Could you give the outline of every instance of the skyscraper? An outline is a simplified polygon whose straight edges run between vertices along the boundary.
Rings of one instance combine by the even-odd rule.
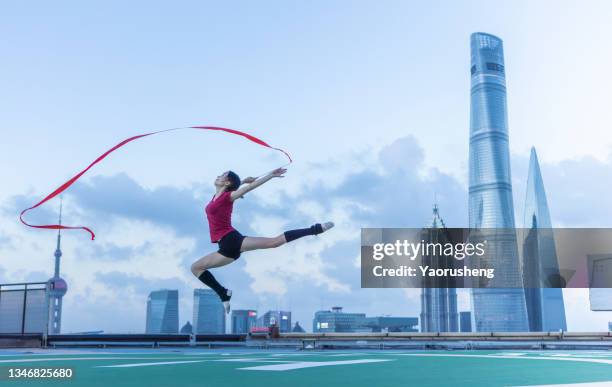
[[[162,289],[164,290],[152,291],[147,300],[146,333],[151,334],[163,334],[178,333],[178,324],[179,319],[178,312],[178,290],[172,290]]]
[[[269,327],[272,325],[278,325],[280,333],[291,332],[292,327],[291,324],[291,311],[286,311],[272,310],[265,313],[257,319],[257,326],[262,327]]]
[[[492,288],[485,289],[473,288],[471,294],[474,311],[475,331],[528,331],[528,326],[524,292],[520,270],[516,237],[512,193],[506,106],[506,92],[504,58],[502,40],[495,36],[484,33],[473,33],[471,37],[471,97],[469,163],[469,228],[474,229],[503,229],[488,237],[488,252],[494,252],[479,263],[496,269],[495,277],[488,285]]]
[[[54,275],[51,279],[48,280],[49,296],[49,320],[48,334],[61,334],[62,299],[67,291],[67,284],[65,280],[60,277],[60,259],[62,255],[61,246],[61,230],[58,230],[56,250],[54,254],[55,258]],[[62,202],[60,201],[59,225],[61,225],[62,209]]]
[[[225,334],[225,310],[221,301],[217,294],[212,289],[194,289],[193,324],[194,333],[199,334]]]
[[[562,289],[557,287],[560,277],[559,267],[550,215],[542,177],[535,148],[531,148],[524,213],[523,226],[527,234],[523,242],[523,278],[525,286],[526,304],[530,331],[550,331],[567,330],[563,296]]]
[[[424,278],[423,287],[421,291],[421,332],[458,332],[457,295],[456,289],[450,281],[448,277],[429,277]],[[443,220],[440,216],[437,204],[433,206],[433,217],[431,228],[424,229],[422,235],[423,240],[429,243],[452,243]],[[442,268],[451,268],[454,263],[454,258],[437,254],[433,254],[427,255],[423,254],[421,258],[423,265],[433,269]]]
[[[256,325],[257,316],[257,312],[254,310],[232,310],[231,315],[231,333],[236,334],[244,334],[250,332],[251,328]]]

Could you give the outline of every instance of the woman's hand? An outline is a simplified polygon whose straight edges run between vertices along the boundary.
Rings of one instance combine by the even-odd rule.
[[[287,172],[287,169],[283,168],[279,168],[274,170],[269,174],[273,177],[283,177],[285,176],[281,176]]]
[[[249,184],[253,183],[256,179],[253,177],[247,177],[242,180],[243,185],[244,184]]]

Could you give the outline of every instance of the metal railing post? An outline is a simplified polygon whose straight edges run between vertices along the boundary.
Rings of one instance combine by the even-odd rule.
[[[45,314],[46,318],[43,320],[45,321],[42,334],[43,336],[42,344],[43,348],[47,348],[48,342],[49,319],[49,297],[50,285],[48,281],[45,286],[45,303],[46,307],[45,310]]]
[[[26,312],[27,300],[27,284],[26,284],[24,289],[23,304],[22,315],[21,334],[24,335],[25,331]]]

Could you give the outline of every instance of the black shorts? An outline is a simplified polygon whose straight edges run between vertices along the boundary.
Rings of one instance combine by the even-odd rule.
[[[218,242],[219,248],[218,253],[226,257],[234,259],[238,259],[241,254],[241,249],[242,243],[245,237],[239,231],[233,230],[221,238]]]

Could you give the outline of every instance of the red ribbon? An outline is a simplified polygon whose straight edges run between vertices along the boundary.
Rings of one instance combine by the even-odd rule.
[[[25,213],[39,206],[52,199],[64,191],[77,181],[79,178],[95,165],[107,157],[111,153],[120,148],[128,143],[141,138],[165,132],[183,129],[189,129],[208,130],[221,131],[241,136],[251,141],[274,150],[280,151],[288,158],[290,163],[292,162],[290,155],[282,149],[273,147],[260,139],[247,133],[232,129],[220,127],[208,126],[195,126],[184,128],[176,128],[157,131],[134,136],[124,140],[105,152],[93,161],[89,166],[67,181],[35,205],[23,210],[20,214],[20,220],[24,225],[35,228],[46,229],[81,229],[90,233],[92,241],[95,237],[94,231],[84,226],[64,226],[59,224],[47,225],[33,225],[24,221],[23,217]]]

